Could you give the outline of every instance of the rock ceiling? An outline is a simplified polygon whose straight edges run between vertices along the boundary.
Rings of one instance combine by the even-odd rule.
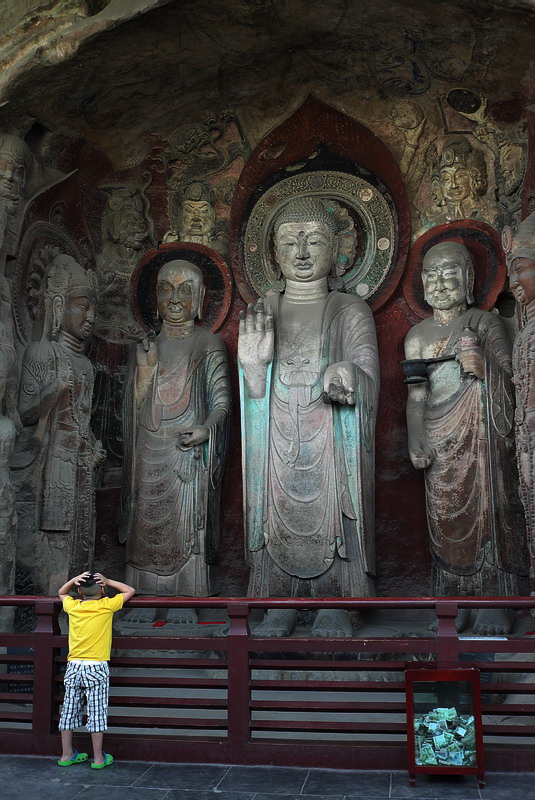
[[[147,135],[153,131],[165,139],[180,125],[201,121],[228,109],[235,113],[252,145],[311,94],[362,120],[384,117],[395,100],[405,96],[431,105],[438,96],[459,85],[504,102],[525,92],[532,103],[529,70],[535,43],[532,3],[420,0],[187,0],[173,2],[112,2],[56,4],[62,25],[47,14],[28,23],[23,45],[23,27],[0,40],[4,64],[0,127],[24,134],[35,121],[46,129],[93,142],[106,153],[117,170],[138,164],[148,153]]]

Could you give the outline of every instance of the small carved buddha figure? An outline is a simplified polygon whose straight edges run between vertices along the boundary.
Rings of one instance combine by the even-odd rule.
[[[526,570],[523,515],[519,504],[513,429],[513,393],[511,377],[511,345],[506,331],[498,315],[472,307],[474,271],[471,255],[464,245],[449,240],[430,248],[424,258],[422,275],[426,302],[432,307],[433,315],[414,326],[405,338],[406,359],[438,359],[428,366],[428,380],[410,385],[407,406],[409,454],[414,467],[425,470],[426,501],[431,552],[433,560],[432,594],[438,596],[513,596],[519,593]],[[478,611],[473,633],[484,635],[501,634],[512,631],[512,621],[505,610],[490,609]],[[469,625],[469,611],[458,615],[457,626],[460,631]]]
[[[93,562],[95,530],[94,485],[94,468],[106,456],[100,442],[95,439],[90,426],[94,371],[89,359],[84,355],[84,347],[94,327],[97,283],[94,272],[84,269],[70,256],[61,254],[55,257],[47,273],[45,299],[45,323],[41,340],[29,345],[24,354],[19,392],[18,409],[24,429],[15,449],[14,466],[21,468],[31,467],[36,495],[39,546],[42,559],[41,574],[49,577],[49,585],[42,587],[44,591],[54,591],[65,575],[83,571]]]
[[[357,296],[329,290],[328,277],[334,273],[338,251],[338,226],[326,203],[316,197],[293,198],[279,213],[274,223],[275,258],[285,279],[285,292],[249,307],[240,324],[238,348],[243,428],[243,457],[247,546],[251,569],[248,593],[251,597],[366,596],[373,594],[374,552],[374,434],[379,378],[379,365],[374,322],[369,306]],[[345,611],[321,609],[315,618],[312,634],[319,637],[349,637],[353,631]],[[297,621],[295,611],[271,609],[256,630],[257,635],[288,636]]]
[[[160,268],[157,279],[157,307],[163,326],[155,339],[146,338],[137,346],[131,397],[126,397],[133,456],[126,493],[129,498],[130,512],[126,521],[127,563],[126,575],[140,594],[163,596],[170,595],[205,596],[217,593],[215,570],[219,543],[220,490],[227,449],[231,396],[226,349],[221,339],[194,322],[201,317],[205,289],[201,270],[191,262],[176,260]],[[180,624],[196,622],[195,613],[177,609],[168,613],[167,621]],[[141,613],[129,612],[128,621],[151,621],[153,614]]]
[[[515,340],[513,351],[513,365],[516,394],[516,410],[515,415],[517,454],[520,482],[520,492],[526,518],[528,545],[530,553],[530,567],[531,589],[535,591],[535,359],[534,355],[535,345],[535,213],[531,213],[520,225],[512,241],[512,247],[507,256],[510,284],[511,291],[524,312],[524,323]]]

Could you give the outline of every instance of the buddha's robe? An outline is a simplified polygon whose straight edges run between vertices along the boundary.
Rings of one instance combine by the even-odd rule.
[[[271,594],[274,585],[267,574],[273,569],[294,577],[292,592],[300,592],[299,580],[318,581],[337,560],[336,574],[328,585],[330,594],[345,596],[366,596],[372,591],[370,579],[374,574],[374,435],[379,377],[375,327],[369,306],[355,296],[333,292],[310,313],[306,323],[297,333],[292,321],[292,312],[281,297],[271,298],[276,336],[274,360],[269,369],[265,396],[261,399],[250,398],[241,368],[242,429],[247,545],[252,566],[249,593],[253,596]],[[356,402],[354,406],[326,403],[323,398],[323,378],[327,366],[347,360],[357,366]]]
[[[226,350],[220,338],[198,326],[187,340],[176,340],[176,358],[171,368],[156,363],[148,391],[137,414],[137,425],[131,470],[130,509],[127,536],[127,579],[143,594],[202,596],[216,593],[211,567],[216,563],[219,548],[220,488],[227,448],[231,397]],[[209,427],[209,441],[192,447],[182,446],[180,431],[187,431],[193,424]]]
[[[434,592],[439,594],[466,593],[493,595],[511,594],[517,585],[517,576],[526,575],[527,565],[524,540],[524,521],[519,499],[513,427],[514,394],[511,376],[511,348],[506,331],[496,315],[476,309],[469,309],[455,320],[448,338],[437,352],[437,356],[454,354],[462,330],[469,327],[478,337],[484,355],[485,381],[463,373],[458,361],[448,361],[428,368],[430,390],[426,404],[424,424],[427,441],[436,450],[436,458],[425,471],[426,499],[431,551],[436,567]]]

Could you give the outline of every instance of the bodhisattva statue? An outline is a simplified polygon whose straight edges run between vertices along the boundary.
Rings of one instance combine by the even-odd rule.
[[[251,572],[248,592],[251,597],[331,596],[368,596],[373,594],[374,554],[374,435],[379,379],[379,365],[374,322],[370,308],[358,296],[329,291],[328,278],[336,263],[338,230],[335,218],[319,198],[305,197],[292,200],[281,210],[274,223],[275,257],[286,280],[284,293],[268,298],[266,310],[262,299],[241,316],[238,349],[241,387],[246,536]],[[324,637],[352,635],[346,611],[320,610],[313,625],[313,635]],[[270,610],[256,630],[257,635],[288,636],[296,623],[296,612],[289,610]]]
[[[535,360],[533,356],[535,344],[535,213],[531,213],[520,225],[513,239],[507,258],[511,290],[524,312],[524,323],[515,340],[513,350],[513,367],[516,392],[516,407],[515,418],[517,454],[520,483],[520,493],[525,512],[530,563],[531,590],[535,590]]]
[[[438,596],[513,596],[518,594],[526,571],[526,561],[523,517],[519,502],[513,427],[514,396],[511,375],[511,345],[504,326],[497,315],[469,306],[473,301],[474,268],[469,251],[460,243],[447,241],[430,248],[423,262],[423,281],[426,301],[433,310],[433,315],[414,326],[405,339],[406,359],[432,359],[427,364],[427,379],[409,385],[407,416],[410,459],[416,468],[425,470],[426,501],[431,552],[433,559],[432,594]],[[503,634],[512,631],[512,620],[505,610],[482,610],[478,611],[473,631],[481,635]],[[468,610],[458,615],[457,628],[462,631],[470,623]]]
[[[16,552],[15,506],[14,495],[11,483],[9,467],[15,443],[16,429],[13,421],[2,413],[2,404],[8,379],[15,355],[15,351],[7,329],[0,320],[0,594],[13,594],[15,585],[14,579]],[[10,618],[5,609],[0,612],[0,621],[6,623]]]
[[[187,261],[177,260],[168,263],[160,269],[157,279],[157,305],[163,328],[155,339],[147,338],[137,345],[132,391],[135,401],[129,407],[133,414],[131,428],[134,439],[130,483],[127,489],[130,499],[130,512],[127,524],[126,580],[134,583],[139,594],[163,596],[182,595],[196,597],[217,593],[214,571],[218,553],[220,530],[220,491],[228,441],[231,394],[226,349],[220,338],[194,322],[201,315],[205,290],[201,269]],[[183,623],[196,622],[195,614],[178,609],[169,612],[167,622]],[[143,608],[141,613],[129,613],[129,621],[152,621],[153,611]]]
[[[84,269],[70,256],[62,254],[54,258],[46,277],[44,330],[40,341],[30,344],[24,353],[18,403],[23,432],[17,443],[13,464],[18,468],[31,467],[36,497],[36,526],[39,538],[35,546],[40,562],[40,574],[48,577],[48,586],[42,586],[43,591],[53,593],[66,575],[84,571],[93,561],[95,535],[94,468],[106,456],[100,442],[95,439],[90,426],[94,371],[89,359],[84,355],[84,347],[93,329],[97,291],[97,280],[93,271]]]

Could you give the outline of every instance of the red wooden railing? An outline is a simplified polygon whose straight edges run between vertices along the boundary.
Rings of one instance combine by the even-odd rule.
[[[399,598],[343,599],[133,598],[128,607],[219,609],[226,611],[231,625],[226,636],[167,636],[162,628],[152,636],[114,636],[109,723],[106,745],[117,757],[147,760],[397,769],[406,768],[404,670],[415,666],[478,667],[484,675],[484,729],[488,767],[492,770],[518,771],[532,770],[535,757],[535,707],[531,700],[535,690],[535,638],[525,633],[504,638],[468,640],[458,637],[454,626],[458,608],[500,607],[521,610],[535,608],[535,598]],[[0,685],[0,753],[57,754],[59,743],[57,730],[67,638],[60,633],[58,618],[61,603],[52,597],[0,597],[0,606],[34,606],[38,625],[33,633],[0,634]],[[281,639],[251,637],[248,622],[252,610],[277,607],[303,609],[336,608],[367,613],[374,610],[435,610],[439,623],[437,635],[358,636],[350,639],[320,639],[297,636]],[[80,733],[80,746],[89,747],[88,734]],[[505,657],[511,660],[491,662],[483,659]]]

